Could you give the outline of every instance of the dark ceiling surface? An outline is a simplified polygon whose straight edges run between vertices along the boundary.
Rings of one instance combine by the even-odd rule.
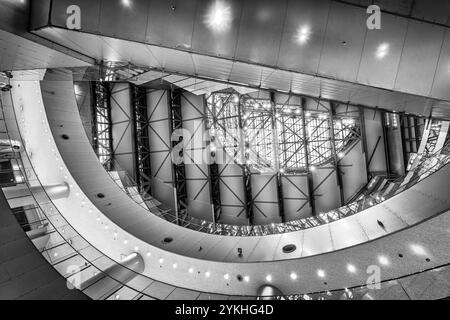
[[[130,61],[148,66],[164,72],[200,77],[261,88],[292,92],[376,107],[389,107],[398,111],[413,109],[413,113],[425,116],[447,117],[448,102],[450,98],[450,36],[447,25],[450,9],[447,1],[410,1],[375,1],[382,9],[381,30],[369,30],[366,25],[367,15],[366,8],[372,1],[293,0],[273,1],[213,0],[127,0],[90,1],[86,0],[49,0],[33,2],[31,28],[35,34],[99,60]],[[67,31],[67,8],[71,5],[78,5],[81,11],[81,32]]]

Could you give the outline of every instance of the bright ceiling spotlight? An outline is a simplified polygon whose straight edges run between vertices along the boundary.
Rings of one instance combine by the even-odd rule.
[[[414,254],[421,256],[422,256],[426,255],[426,251],[425,250],[422,246],[414,244],[410,246],[410,248]]]
[[[382,59],[388,55],[389,52],[389,48],[391,46],[387,43],[381,43],[377,48],[376,53],[376,57],[381,60]]]
[[[272,279],[273,280],[271,275],[267,275],[265,279],[266,279],[266,281],[270,283],[271,281],[272,283]]]
[[[319,269],[317,272],[318,277],[323,278],[325,277],[325,272],[324,271]]]
[[[193,273],[194,271],[194,269],[193,268],[189,268],[188,271],[189,273]]]
[[[163,264],[164,260],[165,259],[160,258],[159,261],[160,264]]]
[[[355,266],[351,264],[348,264],[347,267],[348,272],[352,273],[356,273],[357,270]]]
[[[122,4],[127,7],[130,7],[131,5],[131,0],[122,0]]]
[[[175,262],[173,265],[173,269],[177,269],[178,267],[178,266]]]
[[[218,33],[222,33],[226,32],[230,29],[232,20],[232,13],[231,8],[225,1],[221,0],[215,0],[210,7],[205,17],[204,22],[211,30]]]
[[[244,280],[245,282],[249,282],[250,281],[250,277],[248,276],[244,276]]]
[[[225,274],[224,277],[225,280],[229,280],[230,278],[229,274]]]
[[[296,29],[295,40],[298,44],[304,45],[303,44],[307,43],[311,36],[311,31],[309,26],[299,26],[297,30]]]
[[[209,278],[211,274],[208,270],[205,274],[205,277]]]
[[[383,256],[379,256],[378,258],[378,262],[382,265],[385,266],[389,265],[389,261],[387,257]]]
[[[298,279],[298,278],[297,274],[293,272],[293,273],[290,274],[290,275],[291,280],[295,280],[294,281]]]

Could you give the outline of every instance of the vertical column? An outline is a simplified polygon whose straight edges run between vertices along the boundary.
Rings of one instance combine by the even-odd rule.
[[[180,164],[173,164],[173,178],[176,214],[178,224],[183,216],[187,215],[187,199],[186,178],[184,161]],[[183,124],[181,108],[181,97],[182,93],[180,89],[175,89],[170,91],[170,103],[169,107],[170,113],[170,125],[171,135],[177,130],[183,129]],[[177,141],[172,141],[172,148],[176,147],[179,143],[183,143],[183,135],[177,135],[180,139]],[[184,158],[184,154],[180,154],[180,158]],[[183,150],[179,152],[183,153]]]
[[[282,134],[278,132],[276,121],[276,116],[277,112],[274,94],[275,93],[271,92],[270,96],[272,115],[271,113],[272,121],[272,132],[273,132],[272,136],[273,144],[273,160],[274,172],[276,176],[276,182],[278,205],[279,213],[282,223],[286,222],[285,214],[284,209],[284,201],[282,179],[282,174],[280,164],[280,152],[278,140],[278,134]]]
[[[238,114],[238,118],[240,133],[240,142],[242,158],[242,163],[243,181],[245,196],[245,211],[250,225],[253,225],[254,220],[253,201],[252,189],[251,176],[251,171],[249,166],[247,162],[249,159],[246,150],[249,146],[249,142],[246,142],[244,128],[245,127],[242,115],[245,111],[242,105],[239,101]]]
[[[142,87],[131,85],[132,110],[134,126],[135,148],[135,157],[136,181],[138,184],[141,192],[145,192],[147,194],[151,194],[151,178],[150,157],[149,134],[149,122],[147,112],[147,108],[146,89]]]
[[[311,211],[312,216],[316,216],[315,200],[314,195],[314,184],[309,161],[308,138],[308,134],[306,128],[306,99],[302,97],[301,99],[302,115],[302,126],[304,142],[305,164],[305,171],[307,172],[308,188],[308,195]]]
[[[330,142],[332,151],[333,163],[339,190],[340,200],[340,204],[342,207],[345,203],[345,200],[343,186],[342,176],[340,166],[340,159],[337,153],[336,149],[335,132],[334,121],[336,113],[335,111],[335,107],[334,103],[330,101],[329,118],[330,138]]]

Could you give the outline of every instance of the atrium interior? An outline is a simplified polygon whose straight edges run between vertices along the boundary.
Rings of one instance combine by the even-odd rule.
[[[450,19],[450,1],[444,0],[63,0],[0,0],[0,300],[360,300],[448,300],[450,296]]]

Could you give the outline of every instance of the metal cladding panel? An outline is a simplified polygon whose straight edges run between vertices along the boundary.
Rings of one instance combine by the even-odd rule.
[[[0,52],[2,52],[0,62],[0,70],[26,70],[67,67],[86,66],[89,64],[88,63],[44,46],[7,32],[0,30]]]
[[[228,80],[234,63],[233,61],[215,58],[214,57],[204,56],[196,54],[192,54],[192,58],[194,62],[196,67],[197,73],[203,76],[217,79],[222,80]]]
[[[412,16],[417,18],[435,22],[443,24],[449,24],[450,6],[450,1],[446,0],[432,0],[434,1],[426,0],[415,0],[412,12]]]
[[[269,0],[261,0],[259,1],[244,1],[237,48],[236,54],[236,58],[245,61],[250,61],[267,65],[276,65],[278,58],[281,37],[283,29],[283,23],[286,13],[286,0],[275,1]]]
[[[282,186],[283,190],[284,202],[285,217],[286,221],[290,221],[311,216],[311,207],[308,201],[308,182],[306,176],[284,176],[282,179]]]
[[[450,34],[449,30],[445,30],[445,36],[436,73],[431,94],[433,97],[442,98],[440,99],[450,100],[450,46]]]
[[[353,196],[359,191],[368,183],[367,179],[366,168],[366,159],[363,154],[362,145],[360,141],[351,151],[347,152],[346,156],[340,161],[340,167],[343,186],[343,192],[345,201],[349,200]]]
[[[304,230],[302,253],[301,253],[303,257],[318,254],[323,250],[327,252],[333,250],[333,245],[332,240],[330,236],[330,224],[325,224],[327,225],[322,225],[317,227]]]
[[[262,71],[261,88],[268,88],[285,91],[290,91],[291,87],[292,73],[287,71],[270,69],[271,68],[263,68]]]
[[[199,0],[197,15],[196,17],[192,42],[192,49],[196,51],[220,56],[230,58],[234,57],[237,41],[243,0],[231,0],[227,1],[207,0]],[[214,19],[216,14],[222,14],[221,18],[217,20]]]
[[[112,38],[102,37],[101,41],[104,45],[104,51],[108,50],[111,55],[119,57],[119,58],[112,61],[118,61],[129,62],[134,63],[138,65],[142,65],[145,60],[146,62],[146,66],[157,67],[161,67],[160,62],[153,57],[151,53],[147,50],[145,50],[145,46],[144,44]]]
[[[48,26],[50,12],[51,4],[51,0],[42,0],[40,1],[32,1],[30,5],[31,6],[30,25],[30,29],[33,30],[37,29],[41,27]],[[17,1],[17,3],[21,3],[23,1]],[[1,20],[4,20],[3,15]],[[3,21],[4,24],[7,21]]]
[[[252,195],[254,203],[253,207],[253,211],[255,215],[255,220],[253,221],[257,224],[269,224],[275,222],[281,222],[279,214],[278,199],[277,193],[276,178],[270,175],[254,175],[251,177],[252,189]]]
[[[101,1],[97,0],[96,1],[88,0],[56,0],[52,1],[51,16],[51,25],[66,28],[68,15],[67,12],[67,8],[72,5],[76,5],[80,7],[81,13],[81,30],[87,32],[99,33],[100,17],[100,13]],[[122,9],[120,12],[122,13]]]
[[[426,96],[430,94],[439,56],[444,38],[444,28],[442,27],[410,20],[408,28],[406,39],[400,63],[398,75],[394,89],[410,93],[418,94]]]
[[[167,69],[174,72],[179,72],[187,74],[195,74],[195,67],[192,59],[192,55],[186,52],[160,47],[148,45],[146,47],[153,57],[163,69]]]
[[[229,79],[234,82],[253,85],[258,87],[261,83],[262,69],[263,68],[259,66],[237,62],[233,64],[233,67]]]
[[[313,96],[320,96],[321,92],[320,87],[320,79],[313,76],[300,74],[298,73],[292,73],[292,81],[291,86],[292,92]]]
[[[36,34],[43,36],[52,40],[62,45],[77,51],[92,58],[101,60],[102,59],[106,59],[108,58],[103,56],[104,52],[103,50],[104,44],[102,37],[94,35],[83,33],[75,32],[63,29],[57,28],[46,28],[45,30],[41,30],[36,32]]]
[[[149,10],[149,0],[130,0],[126,6],[122,0],[102,0],[100,23],[100,33],[107,36],[116,37],[129,40],[134,40],[142,42],[146,41],[145,32],[148,20],[146,14]]]
[[[357,74],[364,42],[364,38],[367,30],[366,25],[367,16],[364,9],[357,7],[353,7],[338,3],[332,3],[328,20],[325,43],[322,52],[319,68],[319,74],[323,74],[327,76],[350,81],[356,81]]]
[[[314,172],[313,176],[314,194],[316,210],[317,213],[329,211],[339,207],[340,203],[338,186],[337,181],[336,174],[333,169],[321,168]]]
[[[330,5],[328,1],[306,0],[301,1],[297,0],[288,0],[287,12],[278,62],[277,63],[278,67],[288,70],[300,71],[315,74],[318,70],[320,55],[323,45],[328,14]]]
[[[334,250],[338,250],[346,247],[354,245],[358,243],[368,241],[369,239],[362,228],[359,224],[350,222],[345,219],[340,220],[329,224],[332,241]],[[354,222],[356,219],[354,215],[352,218]]]
[[[363,54],[360,67],[357,82],[364,84],[389,89],[394,87],[396,77],[407,29],[407,20],[393,15],[384,14],[382,21],[382,28],[379,30],[370,30],[367,32]]]
[[[411,11],[411,9],[415,0],[394,0],[396,1],[388,0],[375,0],[373,4],[380,6],[381,10],[398,13],[404,15],[409,15]]]
[[[148,17],[148,23],[146,37],[148,42],[154,44],[163,44],[170,47],[177,47],[185,49],[190,49],[191,45],[194,22],[197,8],[198,0],[175,0],[171,1],[149,0],[150,5],[150,9]]]

